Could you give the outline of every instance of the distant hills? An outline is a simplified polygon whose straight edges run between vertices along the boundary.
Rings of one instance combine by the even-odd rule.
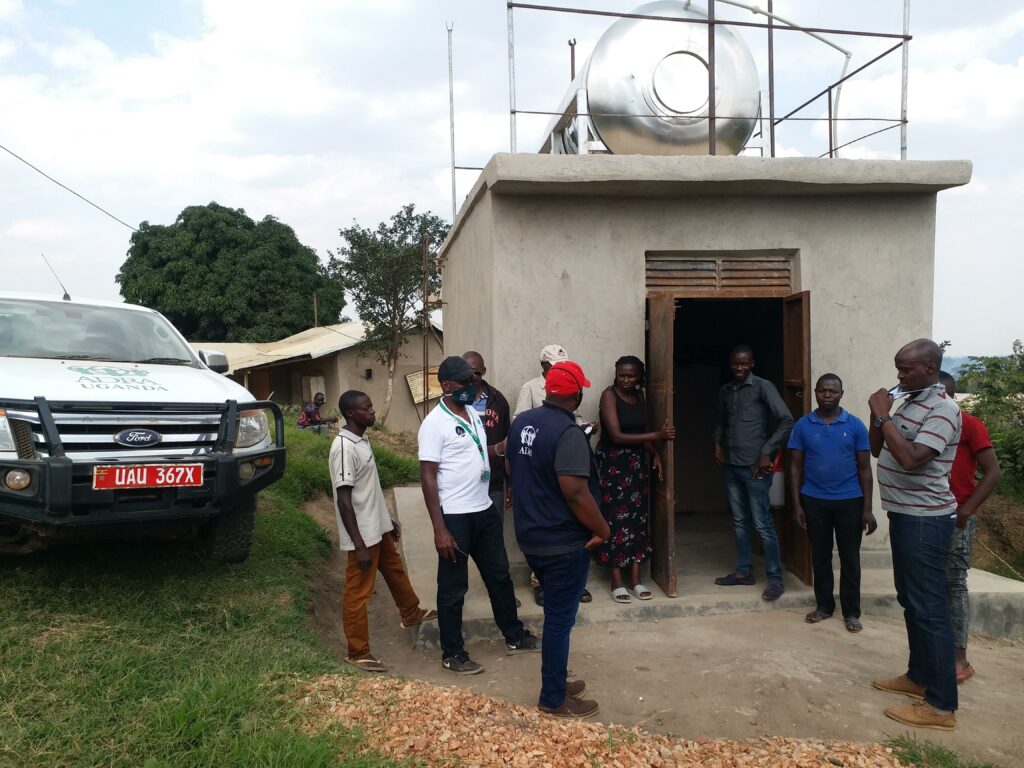
[[[971,361],[971,356],[956,357],[946,356],[943,360],[942,369],[946,371],[956,378],[959,374],[960,369]]]

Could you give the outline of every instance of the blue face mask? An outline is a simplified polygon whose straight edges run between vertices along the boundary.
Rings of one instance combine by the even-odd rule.
[[[476,384],[471,382],[465,386],[452,392],[451,396],[454,402],[460,405],[468,405],[474,403],[476,392]]]

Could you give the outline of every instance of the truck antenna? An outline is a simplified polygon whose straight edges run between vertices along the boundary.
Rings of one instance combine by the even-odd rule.
[[[40,255],[64,292],[62,299],[65,301],[71,301],[71,298],[66,288],[55,271],[50,263],[47,259],[44,254]]]

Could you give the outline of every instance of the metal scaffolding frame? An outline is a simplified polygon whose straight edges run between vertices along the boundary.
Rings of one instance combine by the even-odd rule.
[[[824,98],[827,104],[828,150],[819,156],[836,157],[839,150],[868,138],[899,127],[901,159],[907,159],[907,98],[909,55],[909,0],[904,0],[903,34],[800,26],[773,14],[773,0],[768,0],[766,10],[735,0],[708,0],[708,18],[697,19],[537,4],[507,0],[510,143],[510,152],[517,152],[516,138],[517,114],[561,116],[561,112],[519,109],[516,104],[514,13],[515,9],[604,17],[638,19],[708,25],[708,94],[715,93],[715,30],[719,25],[766,30],[768,43],[768,72],[769,148],[771,158],[776,156],[776,127],[784,122],[819,121],[823,118],[796,117],[797,113]],[[846,58],[841,76],[822,90],[778,119],[775,107],[774,37],[776,31],[797,32],[809,35],[845,54]],[[897,50],[902,52],[901,109],[899,118],[881,118],[865,117],[841,118],[837,116],[838,100],[842,84]],[[850,36],[897,40],[896,44],[851,72],[846,71],[852,55],[849,51],[827,39],[824,35]],[[871,131],[842,144],[837,143],[837,125],[841,122],[883,122],[889,124],[880,129]],[[766,23],[723,19],[716,16],[715,7],[718,2],[743,8],[767,17]],[[716,155],[716,120],[726,119],[732,116],[716,115],[714,99],[709,99],[709,154]],[[576,117],[589,117],[589,113],[579,112]]]

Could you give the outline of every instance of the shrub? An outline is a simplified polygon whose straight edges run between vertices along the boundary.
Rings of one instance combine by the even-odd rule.
[[[1003,490],[1019,491],[1024,488],[1024,345],[1019,339],[1013,343],[1011,355],[1001,357],[972,357],[970,362],[960,370],[960,388],[972,394],[964,403],[965,410],[984,421],[991,435],[1003,472]]]

